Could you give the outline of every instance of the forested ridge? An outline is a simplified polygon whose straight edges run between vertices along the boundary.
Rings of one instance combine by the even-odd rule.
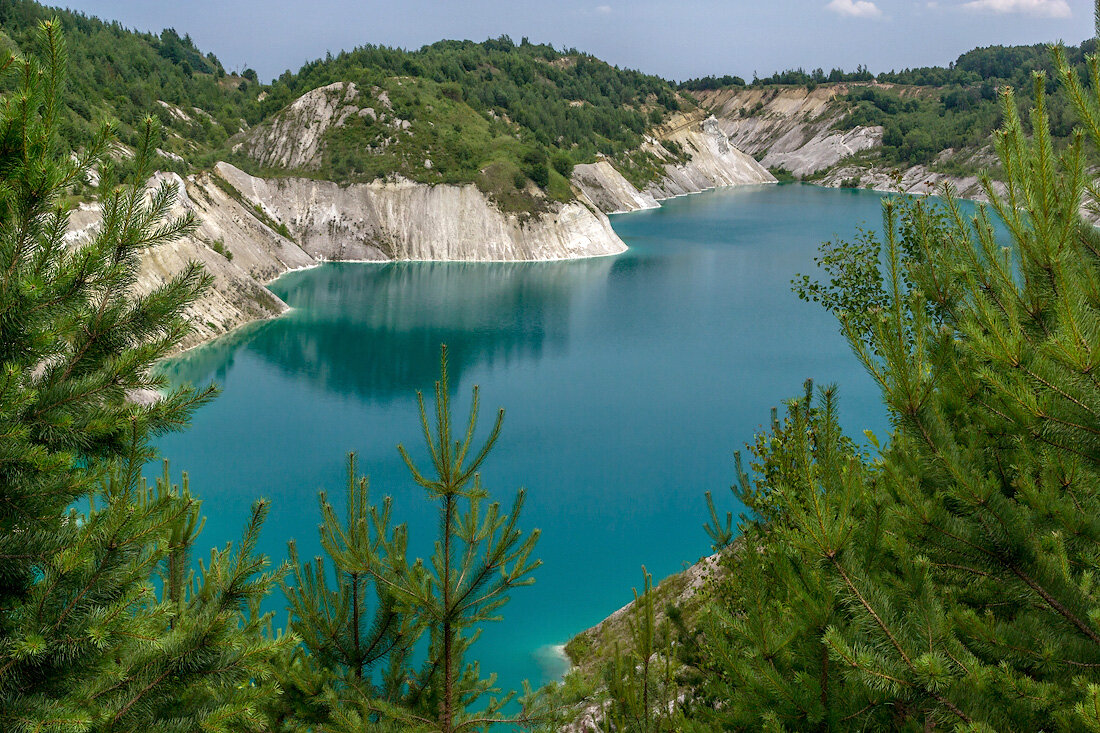
[[[323,165],[312,171],[263,170],[267,175],[306,174],[344,182],[368,181],[395,174],[430,183],[476,183],[507,205],[509,197],[523,199],[528,181],[561,201],[573,197],[567,180],[574,165],[604,155],[619,160],[627,169],[647,130],[694,103],[662,78],[612,66],[586,53],[502,37],[481,42],[443,41],[411,51],[372,44],[307,63],[295,73],[287,71],[270,84],[260,84],[253,70],[229,75],[215,55],[197,49],[189,36],[168,28],[159,35],[131,31],[116,23],[45,7],[31,0],[5,0],[0,6],[0,46],[4,51],[31,48],[37,22],[56,15],[66,34],[69,74],[59,132],[77,148],[89,141],[97,124],[107,118],[119,121],[119,140],[133,148],[143,115],[157,115],[165,131],[158,167],[184,172],[211,165],[217,159],[229,159],[253,171],[262,171],[246,156],[234,155],[232,148],[249,129],[271,119],[302,94],[333,82],[352,82],[368,92],[386,92],[395,107],[395,117],[410,124],[403,135],[395,135],[377,118],[358,117],[326,133]]]
[[[138,32],[74,12],[49,9],[31,0],[6,0],[0,4],[0,49],[18,50],[33,42],[35,23],[56,13],[67,35],[69,76],[60,131],[76,147],[86,143],[100,120],[118,120],[120,141],[133,148],[143,115],[156,114],[166,130],[159,167],[186,173],[225,158],[251,171],[268,175],[305,174],[345,182],[369,181],[395,173],[428,183],[475,182],[505,205],[526,206],[528,182],[560,201],[571,197],[568,181],[573,165],[606,156],[636,185],[644,185],[661,171],[638,150],[645,133],[677,112],[695,108],[692,91],[747,85],[736,76],[712,76],[675,83],[642,72],[615,67],[580,51],[502,37],[485,41],[442,41],[411,51],[371,44],[312,61],[263,85],[251,69],[229,75],[215,55],[198,50],[188,35],[169,28],[158,35]],[[873,73],[861,66],[855,72],[794,69],[751,80],[749,87],[815,86],[832,83],[853,84],[838,102],[843,108],[838,130],[882,124],[885,136],[873,156],[889,165],[931,164],[941,151],[986,149],[1002,118],[996,92],[1003,87],[1015,88],[1021,112],[1033,102],[1032,71],[1046,71],[1052,92],[1059,86],[1046,45],[992,46],[966,52],[949,65]],[[353,82],[363,89],[387,93],[397,106],[394,117],[412,124],[405,135],[395,135],[377,118],[358,117],[326,133],[323,163],[313,171],[264,169],[232,148],[250,128],[267,123],[303,93],[334,82]],[[1064,145],[1075,121],[1059,94],[1054,94],[1048,112],[1056,145]],[[1083,73],[1085,55],[1096,47],[1092,40],[1066,48],[1068,62]],[[939,161],[945,172],[977,173],[951,169],[951,161]]]

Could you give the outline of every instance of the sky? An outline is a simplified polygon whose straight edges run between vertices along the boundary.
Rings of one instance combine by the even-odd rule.
[[[564,48],[575,47],[615,64],[677,80],[708,75],[766,76],[777,70],[867,66],[874,72],[917,66],[945,65],[975,46],[1063,41],[1075,44],[1093,35],[1092,0],[593,0],[247,0],[68,0],[67,7],[133,28],[158,32],[167,26],[191,35],[200,49],[214,52],[229,70],[255,69],[265,82],[314,58],[369,43],[412,49],[444,38],[481,40],[506,34],[518,43],[522,37]]]

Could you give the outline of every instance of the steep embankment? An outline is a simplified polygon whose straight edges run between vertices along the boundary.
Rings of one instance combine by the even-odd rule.
[[[645,139],[640,152],[651,156],[662,164],[662,174],[642,190],[637,189],[607,160],[575,166],[571,182],[587,197],[608,214],[657,207],[660,200],[717,187],[775,182],[775,178],[756,160],[732,145],[715,118],[697,111],[686,115],[676,115],[666,124],[653,130]],[[670,147],[688,156],[682,163]]]
[[[944,183],[951,184],[962,198],[984,199],[977,175],[952,175],[936,169],[949,162],[957,169],[983,170],[997,163],[990,146],[963,150],[948,149],[941,151],[930,164],[899,166],[884,164],[877,153],[883,142],[883,126],[856,126],[849,129],[842,122],[851,108],[844,97],[856,84],[830,84],[811,89],[805,87],[771,88],[737,88],[695,92],[700,104],[716,116],[720,127],[734,145],[761,160],[762,165],[772,169],[784,169],[796,178],[831,187],[853,187],[921,194],[933,193]],[[902,98],[928,93],[924,88],[872,83],[858,85],[891,90]]]
[[[535,261],[611,255],[626,250],[604,213],[656,206],[659,199],[720,186],[775,181],[758,162],[731,146],[715,120],[698,113],[677,117],[645,138],[643,151],[661,164],[661,174],[640,192],[606,160],[575,167],[571,201],[556,201],[530,183],[525,193],[533,204],[528,210],[510,211],[475,183],[426,185],[396,175],[366,183],[341,184],[312,177],[325,153],[326,133],[354,118],[371,117],[401,136],[409,127],[391,111],[384,90],[363,94],[352,84],[339,83],[311,91],[267,123],[241,136],[235,148],[279,175],[253,176],[226,162],[185,179],[175,174],[158,174],[154,182],[166,181],[177,188],[176,216],[190,210],[199,224],[195,234],[148,253],[136,288],[145,293],[180,272],[188,262],[199,261],[213,278],[213,286],[189,311],[195,330],[183,347],[193,346],[249,322],[280,314],[288,307],[264,286],[285,272],[329,261],[446,260],[485,261]],[[87,236],[98,220],[99,210],[92,204],[74,212],[72,237]]]
[[[720,128],[734,145],[750,155],[761,156],[761,164],[769,168],[782,168],[801,179],[828,168],[848,157],[881,144],[883,129],[879,126],[856,127],[845,132],[834,127],[848,109],[840,98],[849,91],[847,85],[829,85],[810,90],[806,88],[738,88],[694,93],[701,104],[716,116]]]
[[[586,199],[555,206],[533,217],[504,214],[473,184],[428,186],[401,179],[343,186],[327,181],[298,178],[265,179],[251,176],[225,163],[218,163],[216,173],[246,201],[287,231],[314,260],[438,260],[505,261],[549,260],[608,255],[625,251],[625,246],[611,228],[607,218]]]

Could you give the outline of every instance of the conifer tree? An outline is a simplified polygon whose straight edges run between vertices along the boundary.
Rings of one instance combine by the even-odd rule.
[[[982,180],[991,204],[969,220],[947,190],[941,203],[893,198],[884,203],[884,235],[831,246],[820,259],[828,276],[824,283],[801,282],[802,295],[820,301],[836,314],[857,355],[880,386],[895,431],[874,460],[850,455],[852,470],[840,471],[824,453],[844,444],[834,429],[781,430],[766,438],[760,492],[745,503],[767,498],[715,613],[703,659],[726,683],[730,713],[755,707],[777,729],[858,728],[1000,730],[1096,730],[1100,697],[1100,603],[1094,579],[1100,554],[1100,384],[1094,376],[1100,352],[1100,235],[1079,217],[1083,192],[1100,193],[1100,186],[1086,175],[1084,137],[1100,145],[1100,58],[1088,58],[1089,79],[1081,79],[1055,50],[1060,79],[1084,127],[1059,154],[1051,143],[1042,76],[1038,75],[1028,137],[1010,89],[1003,93],[1004,126],[997,136],[1005,187]],[[810,674],[813,645],[825,651],[830,683],[866,705],[837,719],[785,714],[826,676]],[[787,674],[754,676],[738,672],[761,646],[752,637],[776,640],[763,661],[794,663]],[[760,581],[760,561],[773,555],[793,560],[791,571],[764,575],[779,591]],[[1012,246],[1001,247],[992,217],[1004,223]],[[739,607],[740,598],[773,597],[768,606]],[[813,604],[832,598],[833,613],[821,617]],[[799,614],[826,622],[801,625]]]
[[[197,529],[197,503],[166,484],[148,490],[138,477],[155,435],[184,426],[191,411],[211,397],[212,390],[172,389],[150,368],[189,332],[184,310],[208,283],[197,264],[142,297],[133,293],[142,252],[190,232],[191,218],[165,219],[175,193],[169,184],[149,193],[144,182],[156,151],[157,125],[147,119],[136,157],[137,178],[117,186],[106,151],[113,135],[107,126],[84,152],[70,158],[58,139],[59,98],[64,79],[65,51],[56,20],[41,25],[41,58],[7,58],[0,67],[17,78],[17,88],[0,101],[0,729],[7,731],[161,731],[250,729],[258,725],[257,698],[267,676],[267,658],[290,639],[269,640],[260,635],[267,622],[255,605],[275,581],[253,549],[265,508],[256,507],[239,551],[219,550],[197,577],[183,569]],[[88,241],[66,242],[65,191],[95,165],[100,169],[102,222]],[[163,398],[149,402],[131,399],[144,390],[159,390]],[[150,580],[159,573],[166,582],[159,597]]]
[[[321,670],[334,678],[328,682],[341,706],[359,707],[366,718],[379,717],[370,711],[373,704],[401,705],[403,701],[408,653],[420,634],[420,626],[398,608],[390,589],[396,578],[381,579],[387,571],[382,545],[390,520],[392,502],[387,497],[380,507],[370,505],[367,478],[358,476],[355,453],[349,454],[344,516],[341,520],[324,491],[318,496],[323,520],[320,530],[322,546],[332,564],[331,574],[323,558],[301,564],[295,542],[288,544],[294,583],[283,585],[290,606],[291,630],[300,638],[309,655],[291,661]],[[381,680],[372,679],[378,667],[384,670]],[[322,708],[314,714],[326,715]]]
[[[539,534],[537,530],[525,535],[517,526],[525,494],[519,490],[510,512],[505,514],[481,486],[479,471],[501,432],[503,409],[480,447],[474,445],[479,405],[477,386],[464,434],[457,440],[452,425],[446,351],[443,346],[432,420],[419,392],[418,404],[431,470],[421,470],[403,446],[397,446],[416,483],[424,488],[441,515],[432,558],[409,560],[407,525],[392,525],[392,504],[388,496],[379,504],[370,504],[366,478],[359,476],[354,454],[349,455],[343,517],[321,492],[321,540],[326,557],[302,564],[292,542],[293,583],[284,584],[291,610],[291,628],[302,637],[304,653],[284,657],[276,674],[291,696],[268,707],[272,729],[282,731],[321,729],[338,733],[426,730],[453,733],[532,719],[537,702],[529,694],[519,701],[523,711],[518,718],[501,714],[515,693],[496,697],[495,676],[481,677],[479,665],[466,658],[484,623],[496,620],[512,589],[530,584],[540,561],[530,558]],[[417,642],[427,636],[425,659]]]
[[[422,394],[417,393],[422,428],[432,467],[422,471],[402,445],[398,448],[415,482],[426,490],[428,497],[439,509],[440,529],[430,561],[408,560],[408,534],[404,524],[391,530],[380,551],[387,567],[374,575],[394,596],[399,608],[421,623],[429,635],[428,660],[419,673],[408,677],[407,708],[396,712],[406,723],[448,733],[482,728],[511,720],[500,711],[515,696],[511,691],[499,698],[494,695],[495,674],[483,679],[477,662],[468,662],[466,653],[485,623],[497,620],[513,589],[533,583],[532,573],[541,562],[530,557],[539,536],[538,530],[525,534],[517,527],[526,492],[519,490],[509,513],[503,513],[498,503],[483,504],[489,493],[481,485],[479,470],[499,437],[504,411],[500,410],[486,440],[478,449],[473,445],[479,409],[479,393],[476,385],[465,431],[460,437],[453,433],[446,350],[442,347],[440,379],[435,384],[433,420],[429,416]]]
[[[609,705],[603,706],[606,724],[609,730],[643,733],[658,733],[676,731],[679,724],[676,701],[676,668],[668,619],[658,621],[652,577],[643,567],[643,590],[641,594],[635,589],[629,622],[630,636],[628,649],[624,651],[616,645],[613,656],[604,670]]]

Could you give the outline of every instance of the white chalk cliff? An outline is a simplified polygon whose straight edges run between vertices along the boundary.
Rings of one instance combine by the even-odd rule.
[[[664,165],[664,175],[640,192],[606,160],[576,167],[573,177],[575,199],[568,203],[545,202],[535,214],[521,215],[504,212],[475,185],[419,184],[396,176],[370,183],[346,185],[292,174],[316,170],[322,157],[325,130],[343,124],[352,115],[394,116],[385,93],[375,88],[366,93],[350,83],[336,83],[306,93],[268,123],[242,134],[235,147],[265,167],[283,168],[292,175],[273,178],[258,178],[222,161],[211,170],[184,178],[174,174],[158,174],[152,183],[168,180],[178,191],[175,214],[193,211],[199,226],[193,235],[147,253],[136,289],[144,293],[178,273],[190,261],[200,262],[213,277],[213,286],[188,312],[196,330],[182,347],[191,347],[249,322],[284,313],[288,306],[264,286],[284,273],[328,261],[449,260],[480,261],[536,261],[614,255],[627,249],[610,225],[606,213],[654,207],[660,199],[721,186],[774,182],[774,178],[756,161],[733,146],[717,120],[699,112],[678,116],[646,138],[642,149]],[[98,223],[99,211],[95,204],[81,206],[72,216],[70,237],[86,236]],[[395,117],[395,130],[404,129]]]

